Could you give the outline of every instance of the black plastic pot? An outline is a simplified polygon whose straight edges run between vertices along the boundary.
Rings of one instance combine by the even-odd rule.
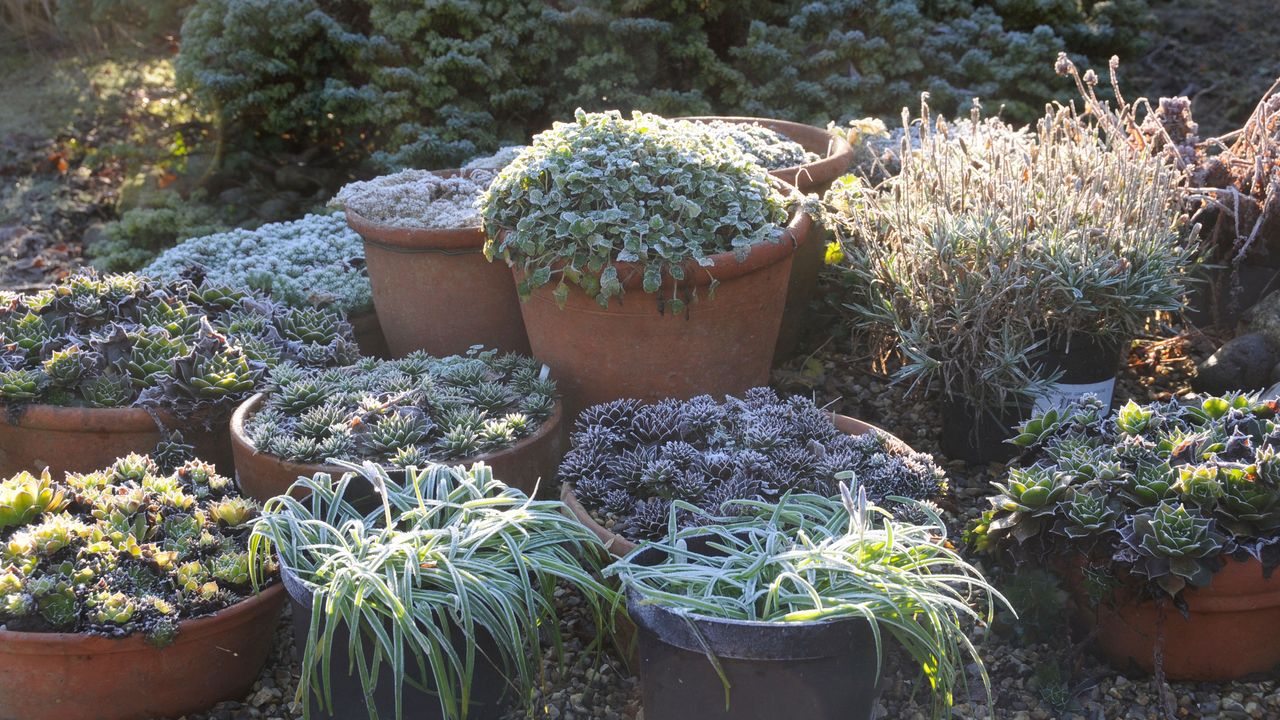
[[[781,718],[804,718],[808,720],[870,720],[878,692],[876,652],[870,624],[860,619],[794,623],[749,622],[680,615],[659,605],[643,603],[633,592],[628,593],[628,610],[638,630],[639,667],[645,720],[777,720]],[[661,549],[651,548],[636,555],[631,561],[643,565],[658,563],[663,557]],[[727,708],[725,686],[703,647],[703,641],[717,659],[730,683]],[[689,541],[689,547],[697,549],[696,541]]]
[[[1014,428],[1025,421],[1030,411],[1029,403],[1003,409],[998,412],[978,410],[965,399],[947,399],[942,402],[941,411],[942,427],[938,442],[945,457],[972,463],[1002,462],[1009,460],[1019,449],[1006,441],[1015,435]]]
[[[344,625],[336,630],[332,644],[333,656],[329,685],[332,699],[331,712],[325,712],[321,697],[312,690],[309,720],[362,720],[369,717],[364,689],[357,671],[349,674],[349,629]],[[501,716],[508,684],[502,672],[487,659],[500,657],[495,642],[485,634],[478,639],[476,661],[471,690],[471,703],[467,718],[477,720],[495,720]],[[402,685],[403,720],[445,720],[434,687],[434,679],[428,678],[426,683],[420,682],[418,665],[408,656],[406,670],[409,677]],[[308,638],[314,595],[289,565],[281,562],[281,577],[290,599],[295,658],[301,662]],[[394,720],[396,679],[388,663],[382,663],[374,696],[374,703],[380,718]],[[467,641],[460,628],[454,628],[455,652],[465,652]],[[365,639],[366,644],[375,641],[370,633]],[[429,666],[422,671],[430,673]]]
[[[1119,363],[1122,353],[1129,343],[1111,338],[1102,338],[1075,332],[1068,341],[1049,342],[1038,358],[1046,375],[1061,374],[1047,395],[1037,400],[1034,410],[1041,411],[1075,400],[1088,393],[1094,394],[1109,408],[1112,401]]]

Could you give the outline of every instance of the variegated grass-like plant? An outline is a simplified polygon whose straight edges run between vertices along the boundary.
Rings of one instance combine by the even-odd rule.
[[[490,468],[479,462],[469,469],[439,465],[406,469],[403,482],[393,481],[378,465],[343,463],[353,471],[336,479],[324,474],[299,479],[293,488],[311,493],[304,502],[285,495],[269,500],[250,540],[251,558],[277,552],[281,562],[310,588],[314,597],[298,692],[308,712],[313,690],[325,707],[332,707],[332,672],[357,674],[365,690],[370,718],[379,717],[372,700],[382,666],[389,664],[396,678],[395,717],[403,717],[402,685],[406,683],[436,689],[445,718],[466,718],[478,662],[492,662],[527,699],[535,683],[544,637],[560,652],[561,640],[553,593],[560,582],[579,591],[604,639],[610,634],[617,594],[595,578],[603,548],[592,534],[568,516],[559,502],[534,500],[495,479]],[[349,629],[350,665],[333,668],[335,633],[342,625]],[[476,639],[490,637],[499,656],[486,658]],[[365,508],[352,501],[371,484],[375,498]]]
[[[786,496],[775,504],[748,500],[731,501],[742,506],[739,515],[722,524],[678,529],[674,508],[667,538],[641,547],[605,572],[617,576],[645,602],[654,603],[689,617],[786,623],[862,618],[871,626],[878,663],[882,662],[886,630],[918,665],[933,690],[934,717],[948,716],[957,682],[964,682],[964,666],[971,661],[977,666],[989,697],[990,683],[978,651],[963,629],[964,621],[990,622],[997,602],[1008,605],[1004,598],[946,542],[946,529],[940,518],[923,503],[918,509],[930,519],[922,524],[904,523],[867,501],[865,490],[841,485],[841,499],[806,494]],[[652,547],[665,552],[666,560],[646,567],[632,562],[637,554]],[[710,538],[707,547],[719,554],[714,557],[687,549],[691,538]],[[731,690],[715,656],[707,652],[726,685],[726,703]],[[985,611],[976,610],[972,604],[977,595],[985,596]],[[914,502],[906,498],[894,498],[905,505]]]

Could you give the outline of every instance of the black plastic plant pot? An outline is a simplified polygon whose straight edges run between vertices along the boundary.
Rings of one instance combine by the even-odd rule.
[[[311,691],[309,720],[363,720],[370,717],[363,685],[357,670],[348,673],[350,662],[348,628],[344,625],[336,630],[332,645],[333,655],[329,685],[332,703],[327,712],[318,693]],[[502,714],[508,684],[500,670],[485,658],[500,658],[492,638],[482,636],[479,640],[467,719],[472,720],[497,720]],[[300,661],[307,642],[314,595],[291,568],[281,562],[281,576],[291,603],[295,658]],[[403,720],[445,720],[433,682],[421,683],[410,678],[402,684]],[[379,718],[394,720],[396,679],[388,662],[381,665],[373,699]],[[406,673],[414,679],[421,672],[417,664],[411,657],[406,657]],[[459,628],[452,635],[460,639],[455,644],[455,652],[466,652],[465,641]],[[365,639],[366,644],[376,642],[370,633]]]
[[[942,402],[941,411],[942,426],[939,441],[940,449],[947,458],[962,460],[969,463],[1007,462],[1019,449],[1007,441],[1014,436],[1016,427],[1026,419],[1031,408],[1022,405],[1004,408],[998,411],[980,410],[965,399],[947,399]]]
[[[781,718],[804,718],[808,720],[870,720],[878,693],[877,657],[871,626],[862,618],[792,623],[734,621],[676,613],[660,605],[642,602],[632,590],[628,592],[628,610],[638,630],[639,671],[645,720],[777,720]],[[636,555],[632,562],[644,565],[658,563],[663,557],[661,549],[651,548]],[[717,661],[729,682],[728,692],[708,653]]]
[[[1094,395],[1109,408],[1112,403],[1119,362],[1124,349],[1128,347],[1128,343],[1112,338],[1102,338],[1081,333],[1073,333],[1069,341],[1063,340],[1048,343],[1038,357],[1046,376],[1062,373],[1046,394],[1037,399],[1035,411],[1040,412],[1067,404],[1088,394]]]

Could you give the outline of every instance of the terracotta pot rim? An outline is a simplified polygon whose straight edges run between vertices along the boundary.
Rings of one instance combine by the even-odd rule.
[[[479,253],[485,244],[485,235],[481,226],[465,228],[432,228],[395,226],[372,220],[344,206],[344,212],[348,226],[362,237],[366,243],[383,246],[392,251],[399,250],[409,251],[438,249],[443,250],[474,250]],[[472,172],[457,169],[431,170],[431,173],[448,178]]]
[[[0,655],[99,655],[134,652],[146,650],[163,651],[149,643],[142,633],[135,633],[117,639],[82,633],[49,633],[0,630]],[[253,620],[257,610],[266,604],[283,602],[283,584],[276,579],[269,586],[260,592],[235,604],[213,613],[180,621],[175,643],[186,643],[224,632],[228,627],[235,627]]]
[[[317,463],[297,463],[267,453],[259,452],[246,435],[244,425],[265,399],[265,393],[259,392],[248,398],[237,407],[230,420],[230,432],[232,444],[243,448],[256,456],[268,458],[283,466],[297,468],[296,472],[310,476],[319,473],[326,473],[336,477],[348,471],[340,466]],[[467,458],[439,463],[450,466],[464,465],[469,466],[478,462],[488,463],[495,458],[521,451],[557,431],[562,421],[563,405],[561,399],[557,399],[552,414],[542,422],[537,431],[509,447],[499,450]]]
[[[572,487],[572,483],[564,482],[561,489],[561,499],[576,519],[601,540],[607,550],[616,557],[621,558],[627,555],[642,545],[608,529],[595,520],[577,499]],[[878,431],[892,444],[907,451],[912,451],[909,445],[893,434],[877,426],[851,417],[833,413],[832,416],[837,428],[846,434],[860,435],[870,431]]]
[[[1280,607],[1280,573],[1273,573],[1269,578],[1263,576],[1261,562],[1252,557],[1242,561],[1224,555],[1225,565],[1213,574],[1213,580],[1221,580],[1216,584],[1212,581],[1206,587],[1188,587],[1182,594],[1189,612],[1203,614],[1239,613],[1271,607]],[[1157,599],[1138,594],[1138,589],[1148,582],[1144,579],[1127,576],[1121,579],[1118,589],[1121,594],[1116,597],[1117,605],[1137,608],[1152,607]],[[1071,563],[1072,572],[1079,572],[1083,561]],[[1240,592],[1242,582],[1249,592]],[[1228,583],[1232,586],[1228,590],[1222,587]]]
[[[719,121],[738,124],[756,124],[780,132],[801,145],[808,151],[817,153],[821,156],[819,160],[804,164],[771,170],[770,174],[796,186],[804,185],[815,186],[830,182],[845,173],[853,161],[853,149],[845,138],[832,134],[820,127],[786,120],[746,116],[688,116],[675,119],[703,122]],[[826,142],[825,150],[819,149],[820,139]]]
[[[812,218],[802,210],[796,210],[787,225],[780,229],[778,241],[762,241],[749,246],[747,257],[739,263],[733,250],[706,256],[713,264],[701,267],[695,260],[689,260],[684,263],[686,278],[680,282],[680,287],[707,287],[713,279],[722,282],[750,274],[781,262],[793,254],[809,235],[812,225]],[[643,286],[643,265],[635,262],[614,261],[611,265],[616,268],[623,288],[627,290],[640,290]],[[518,281],[528,274],[521,268],[513,264],[512,269]],[[663,289],[667,291],[673,281],[664,274]]]
[[[39,430],[53,430],[83,432],[99,432],[118,433],[157,430],[156,417],[170,427],[184,426],[190,423],[181,421],[166,410],[154,409],[155,416],[145,408],[136,406],[105,408],[97,408],[81,406],[58,406],[39,403],[21,406],[15,420],[8,420],[10,425]]]

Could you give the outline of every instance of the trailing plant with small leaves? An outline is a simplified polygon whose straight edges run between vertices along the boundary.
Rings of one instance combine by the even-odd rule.
[[[262,408],[247,421],[245,431],[257,450],[295,462],[318,463],[331,459],[368,460],[394,467],[422,466],[429,462],[455,461],[504,450],[537,432],[555,410],[557,391],[544,366],[529,357],[487,351],[436,359],[419,351],[398,360],[363,359],[346,368],[304,370],[289,363],[272,371]]]
[[[583,506],[619,533],[636,540],[658,539],[666,535],[668,514],[678,500],[703,509],[705,514],[678,512],[679,526],[704,524],[732,513],[737,499],[775,500],[788,492],[812,492],[827,496],[836,495],[838,478],[850,472],[875,501],[894,507],[894,497],[926,501],[946,490],[945,475],[929,456],[915,452],[876,430],[853,437],[837,430],[831,415],[801,396],[781,400],[770,388],[756,388],[719,404],[709,396],[646,405],[634,400],[619,400],[590,407],[579,416],[571,436],[572,447],[559,467],[558,480],[570,483]]]
[[[636,550],[609,569],[639,601],[656,604],[692,620],[702,618],[783,623],[866,620],[874,636],[878,663],[884,656],[884,633],[892,637],[921,669],[933,691],[933,717],[949,717],[957,685],[964,682],[966,666],[974,663],[989,697],[991,687],[980,656],[962,628],[963,621],[991,622],[996,602],[1008,605],[996,590],[946,542],[946,527],[930,510],[921,524],[903,522],[869,502],[864,487],[852,492],[843,484],[838,498],[810,495],[786,496],[775,505],[746,503],[752,517],[751,522],[679,529],[673,518],[667,535]],[[636,555],[657,550],[666,556],[655,565],[635,563]],[[979,596],[986,596],[985,611],[977,611],[972,605]],[[726,687],[727,701],[732,704],[732,687]],[[712,552],[696,552],[699,545]]]
[[[1276,402],[1263,402],[1255,395],[1210,397],[1195,405],[1173,401],[1140,406],[1131,401],[1111,417],[1091,398],[1028,421],[1013,442],[1025,448],[1022,467],[1010,469],[1007,481],[993,484],[992,508],[970,529],[969,540],[981,549],[1007,551],[1019,560],[1058,568],[1082,558],[1093,572],[1119,578],[1130,576],[1143,579],[1150,594],[1178,599],[1186,588],[1207,586],[1227,557],[1259,560],[1268,571],[1280,564],[1280,433]]]
[[[104,469],[53,480],[47,472],[38,477],[25,472],[0,481],[0,628],[24,632],[88,633],[116,637],[143,632],[154,644],[165,645],[175,639],[181,621],[214,613],[254,595],[250,572],[262,581],[274,575],[275,565],[269,556],[247,556],[251,522],[260,509],[253,501],[239,497],[232,481],[216,474],[212,465],[198,460],[188,461],[167,474],[149,457],[131,453]]]
[[[310,494],[304,503],[286,495],[269,500],[250,542],[250,567],[276,552],[286,572],[293,573],[313,595],[300,687],[305,714],[317,697],[328,698],[332,672],[357,672],[368,699],[370,718],[377,716],[372,701],[382,663],[395,675],[395,718],[403,716],[402,689],[405,683],[436,689],[444,718],[463,719],[477,663],[493,663],[520,693],[524,702],[531,703],[544,643],[559,650],[561,643],[555,600],[558,584],[574,587],[590,612],[601,641],[610,634],[617,594],[594,578],[605,554],[597,538],[567,515],[559,501],[536,501],[495,479],[490,468],[479,462],[469,469],[436,465],[407,471],[402,482],[390,479],[380,467],[367,463],[337,478],[322,474],[298,480],[294,487]],[[330,667],[335,632],[350,627],[351,657],[369,659],[358,668]],[[491,638],[497,652],[485,657],[475,648],[479,637]],[[362,493],[371,501],[363,506],[357,498]]]
[[[298,220],[264,225],[254,230],[237,230],[193,238],[163,252],[140,272],[145,275],[171,282],[183,279],[263,292],[273,299],[293,307],[332,307],[345,313],[368,311],[372,306],[372,291],[365,268],[363,243],[359,235],[349,228],[342,212],[329,215],[310,215]]]
[[[151,407],[165,410],[182,419],[205,411],[207,423],[225,415],[261,381],[267,369],[284,361],[323,366],[352,361],[357,355],[349,324],[330,311],[288,308],[238,290],[184,281],[164,283],[138,275],[103,275],[86,271],[73,275],[49,289],[28,295],[6,294],[0,298],[0,402],[14,410],[31,403],[93,407]]]
[[[782,226],[787,216],[786,199],[765,170],[731,140],[696,123],[673,121],[638,112],[628,119],[616,112],[590,113],[579,111],[572,123],[560,123],[534,137],[531,145],[498,175],[479,201],[488,240],[485,251],[490,258],[501,257],[525,274],[517,289],[526,298],[533,289],[554,283],[557,302],[564,303],[573,284],[604,307],[623,294],[624,284],[632,273],[641,274],[645,293],[658,294],[667,279],[678,286],[694,273],[708,273],[709,255],[731,251],[743,261],[754,244],[782,241]],[[665,303],[678,315],[686,302],[675,288]]]

